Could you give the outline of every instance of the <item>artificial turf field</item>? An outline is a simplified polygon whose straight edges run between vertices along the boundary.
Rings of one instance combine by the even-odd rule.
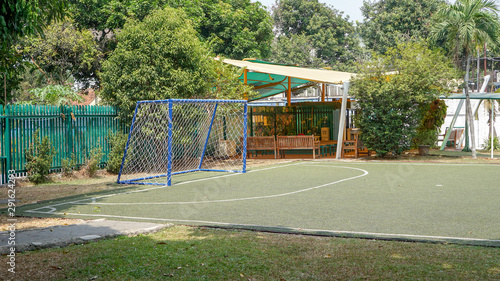
[[[240,228],[284,232],[411,241],[443,242],[500,247],[500,165],[482,164],[355,162],[300,161],[252,169],[245,174],[236,174],[201,172],[174,176],[171,187],[135,185],[118,192],[86,195],[19,207],[16,213],[33,216],[58,216],[84,218],[104,218],[118,220],[169,222],[179,224]]]

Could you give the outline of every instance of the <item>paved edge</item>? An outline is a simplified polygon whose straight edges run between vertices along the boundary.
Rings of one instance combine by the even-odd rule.
[[[134,236],[144,234],[154,233],[164,229],[172,227],[174,224],[156,224],[151,227],[136,229],[123,230],[118,233],[109,233],[102,235],[83,234],[83,235],[66,239],[62,239],[51,242],[37,243],[39,242],[16,243],[15,248],[15,252],[18,253],[49,248],[59,248],[79,244],[84,244],[100,240],[112,238],[120,236]],[[99,222],[106,221],[112,223],[120,223],[120,221],[110,221],[103,219],[98,219],[70,225],[59,225],[35,229],[17,230],[15,232],[17,237],[20,233],[27,234],[31,232],[39,232],[50,229],[54,230],[55,229],[69,228],[76,225],[80,226],[93,223],[94,222]],[[11,253],[10,249],[12,246],[4,244],[0,246],[0,254],[5,255]],[[0,235],[9,234],[11,231],[1,231]]]

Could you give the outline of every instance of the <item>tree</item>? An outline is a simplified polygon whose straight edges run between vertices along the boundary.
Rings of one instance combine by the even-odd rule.
[[[422,119],[422,105],[433,102],[439,95],[449,91],[449,82],[456,74],[452,62],[448,59],[439,50],[429,50],[424,42],[413,42],[399,43],[395,48],[389,48],[385,56],[374,53],[372,60],[360,66],[360,74],[353,79],[351,90],[358,102],[359,108],[356,123],[361,132],[360,136],[364,143],[370,150],[374,150],[380,157],[390,153],[398,155],[410,147],[412,140],[415,136]]]
[[[84,84],[83,87],[87,88],[91,82],[97,81],[97,73],[99,70],[102,53],[99,51],[90,31],[86,30],[79,31],[74,26],[72,20],[64,20],[50,25],[44,29],[44,37],[39,36],[27,38],[18,49],[22,50],[21,53],[25,56],[26,60],[31,62],[33,67],[39,69],[44,75],[45,79],[45,83],[49,84],[53,83],[66,86],[68,81],[74,80]]]
[[[466,116],[469,131],[471,135],[471,149],[473,158],[477,158],[475,143],[475,136],[473,119],[468,88],[471,54],[478,48],[484,46],[485,42],[489,45],[498,45],[500,37],[499,35],[500,25],[498,14],[499,10],[494,0],[457,0],[455,4],[446,6],[439,10],[433,19],[432,39],[436,41],[444,38],[446,42],[457,58],[463,53],[466,60],[466,69],[464,79],[465,84],[464,89],[466,97]]]
[[[154,10],[166,7],[181,8],[185,11],[193,26],[198,33],[202,41],[209,42],[212,49],[216,54],[236,59],[241,59],[247,57],[253,57],[266,58],[270,52],[270,45],[273,37],[271,17],[260,3],[253,3],[248,0],[239,0],[235,1],[225,0],[191,0],[187,1],[167,0],[149,0],[145,1],[125,0],[72,0],[74,19],[81,28],[87,28],[95,30],[102,52],[106,53],[114,49],[117,44],[113,34],[118,30],[122,29],[127,19],[131,18],[141,21]]]
[[[64,18],[67,7],[67,2],[63,0],[39,0],[35,1],[23,0],[7,0],[0,3],[0,34],[2,41],[0,49],[0,71],[3,75],[4,85],[4,102],[7,102],[7,93],[16,88],[19,83],[19,76],[22,69],[22,57],[17,53],[13,47],[21,37],[30,35],[43,34],[43,28],[55,20]]]
[[[67,86],[59,85],[48,85],[42,88],[35,88],[30,91],[30,100],[26,101],[21,101],[20,104],[40,104],[61,106],[62,105],[69,105],[73,101],[77,101],[81,102],[83,99],[76,91],[71,88]]]
[[[437,11],[439,7],[446,2],[443,0],[396,0],[370,1],[364,0],[361,8],[364,18],[364,22],[360,24],[359,29],[363,42],[368,48],[381,54],[385,53],[388,48],[395,47],[397,43],[405,38],[427,38],[429,34],[431,15]]]
[[[309,39],[307,35],[301,34],[297,35],[293,34],[289,36],[282,35],[278,36],[275,41],[272,45],[272,58],[273,62],[283,64],[290,64],[292,63],[300,66],[304,66],[308,67],[317,68],[324,66],[323,61],[315,56],[310,55],[314,53],[314,47]]]
[[[298,47],[292,52],[297,53],[302,53],[301,57],[309,56],[314,57],[310,60],[315,63],[315,58],[319,59],[324,66],[329,66],[336,70],[354,70],[354,66],[355,60],[359,57],[361,49],[359,43],[353,24],[348,21],[348,17],[343,18],[343,14],[332,7],[314,0],[309,1],[303,0],[279,0],[273,8],[273,16],[275,23],[275,28],[278,38],[273,49],[278,51],[286,40],[285,37],[290,41],[294,41],[307,39],[308,44],[305,46],[312,46],[312,50],[296,45]],[[286,61],[288,55],[278,52],[274,52],[272,58],[274,61],[278,61],[290,64],[295,64],[298,62],[292,61]],[[302,65],[305,66],[314,66],[312,65]]]
[[[223,97],[232,98],[249,94],[249,87],[237,82],[237,76],[234,71],[228,72],[228,66],[224,66],[219,62],[214,61],[214,57],[205,45],[200,42],[198,35],[184,11],[167,7],[162,10],[158,10],[149,15],[141,22],[131,20],[126,23],[123,29],[118,35],[118,46],[108,60],[104,62],[101,77],[101,96],[107,103],[117,106],[121,109],[120,113],[122,117],[130,117],[137,101],[174,98],[194,98]],[[233,82],[229,83],[222,83],[225,78]],[[240,87],[236,91],[233,87]]]
[[[266,59],[270,54],[270,46],[273,38],[272,25],[272,20],[269,14],[259,2],[253,3],[248,0],[207,0],[202,2],[203,14],[197,29],[204,41],[209,42],[213,51],[217,54],[234,59],[253,58]]]

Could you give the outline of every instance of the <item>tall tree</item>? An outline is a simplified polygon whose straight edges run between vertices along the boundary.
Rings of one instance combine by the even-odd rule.
[[[473,115],[471,108],[468,85],[471,56],[476,49],[482,47],[486,42],[489,45],[498,45],[500,38],[499,34],[500,24],[498,14],[499,9],[494,0],[457,0],[454,4],[446,6],[441,9],[436,13],[432,30],[432,39],[439,40],[444,38],[457,58],[463,54],[466,60],[466,69],[464,79],[465,84],[464,89],[466,97],[466,113],[467,121],[471,138],[471,149],[473,158],[477,158],[475,143],[475,137]]]
[[[272,26],[272,20],[269,14],[259,2],[253,3],[248,0],[207,0],[201,1],[203,12],[202,18],[199,21],[199,27],[197,28],[203,40],[209,42],[214,52],[220,55],[235,59],[240,59],[253,57],[263,59],[269,56],[273,37]]]
[[[198,35],[184,11],[168,7],[161,10],[154,11],[141,22],[133,20],[128,21],[118,36],[118,43],[117,47],[108,60],[104,62],[101,77],[101,96],[106,103],[117,106],[121,109],[120,113],[122,117],[130,117],[137,101],[174,98],[236,98],[249,93],[250,88],[238,82],[238,75],[226,66],[214,60],[214,56],[203,43],[199,40]]]
[[[43,34],[43,28],[56,19],[63,19],[66,13],[67,6],[67,2],[63,0],[39,0],[35,1],[25,0],[5,0],[0,3],[0,35],[1,39],[0,54],[0,73],[2,73],[4,98],[6,103],[7,93],[16,88],[18,84],[19,74],[22,67],[22,57],[15,51],[13,47],[21,37],[29,35],[39,34]]]
[[[306,46],[312,46],[312,49],[299,46],[292,52],[297,53],[303,53],[300,57],[309,56],[313,57],[309,61],[313,64],[303,66],[315,66],[316,58],[320,60],[323,66],[329,66],[337,70],[353,70],[355,61],[360,54],[360,47],[354,25],[349,21],[348,17],[344,18],[342,13],[332,7],[314,0],[278,0],[272,9],[275,24],[275,28],[278,38],[275,42],[274,52],[272,56],[273,61],[292,64],[301,63],[303,59],[299,61],[294,60],[290,61],[284,61],[292,58],[287,57],[287,55],[279,52],[281,48],[290,47],[283,44],[288,41],[295,42],[298,40],[308,40]]]
[[[33,68],[37,68],[44,73],[45,83],[64,85],[73,80],[83,83],[85,88],[89,86],[90,82],[96,81],[102,55],[98,49],[90,31],[86,30],[77,30],[73,24],[73,20],[68,20],[56,22],[44,29],[44,37],[38,36],[25,39],[22,43],[20,49],[26,60],[31,62]]]
[[[115,31],[122,28],[129,17],[141,21],[154,10],[166,7],[182,8],[191,20],[191,24],[199,34],[200,40],[208,42],[216,54],[236,59],[248,57],[255,57],[264,58],[268,56],[273,35],[272,30],[272,20],[269,14],[260,3],[253,3],[248,0],[190,0],[186,1],[170,0],[147,0],[143,1],[129,0],[70,0],[73,4],[73,12],[76,23],[82,28],[93,29],[104,53],[114,49],[116,45],[116,41],[113,35]]]
[[[385,53],[388,48],[393,47],[404,37],[414,37],[427,38],[429,33],[431,15],[437,11],[439,7],[446,2],[443,0],[395,0],[373,1],[364,0],[361,8],[364,18],[364,22],[360,24],[359,31],[364,43],[370,49],[382,54]]]

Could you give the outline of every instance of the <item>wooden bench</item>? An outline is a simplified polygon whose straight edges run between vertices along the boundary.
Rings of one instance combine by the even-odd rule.
[[[277,136],[277,148],[279,157],[281,157],[282,153],[286,150],[310,149],[312,149],[313,153],[313,159],[315,159],[316,154],[315,152],[317,148],[319,157],[320,155],[320,142],[315,140],[314,135],[305,135],[303,136]],[[284,158],[284,152],[283,155]]]
[[[276,160],[276,144],[275,137],[273,136],[263,136],[261,137],[247,137],[247,151],[257,151],[262,150],[260,151],[270,150],[274,151],[274,155]]]

